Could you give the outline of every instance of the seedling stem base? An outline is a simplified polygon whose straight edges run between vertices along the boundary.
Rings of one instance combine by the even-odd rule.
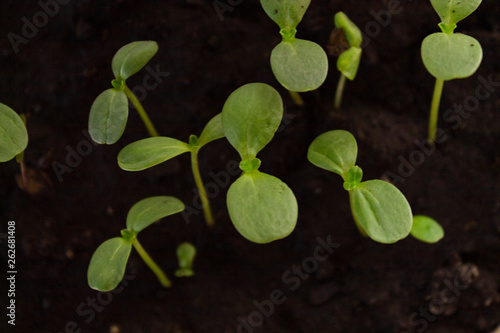
[[[123,90],[134,106],[145,125],[151,137],[155,137],[159,135],[157,131],[145,110],[142,105],[133,92],[129,89],[127,85],[125,84],[123,88]]]
[[[431,106],[430,118],[429,123],[429,128],[428,139],[429,143],[434,143],[436,135],[436,131],[438,119],[439,109],[444,83],[444,80],[440,79],[436,79],[436,81],[433,98]]]
[[[137,239],[138,238],[135,238],[132,244],[141,257],[144,261],[155,274],[163,287],[171,287],[171,282],[163,271],[154,261],[148,254],[141,245]]]
[[[206,222],[209,227],[212,227],[214,224],[214,219],[211,210],[210,205],[205,189],[201,176],[199,169],[198,158],[198,152],[198,150],[191,151],[191,162],[194,179],[199,192],[202,205]]]
[[[341,74],[337,87],[334,104],[334,109],[336,110],[340,110],[344,89],[345,88],[346,76],[343,74]]]

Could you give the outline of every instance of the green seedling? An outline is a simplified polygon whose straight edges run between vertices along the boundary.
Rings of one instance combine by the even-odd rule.
[[[163,287],[171,287],[171,282],[163,271],[153,260],[144,249],[138,241],[137,236],[141,231],[155,222],[163,218],[184,210],[184,204],[179,200],[173,197],[165,196],[158,196],[144,199],[136,203],[129,211],[126,222],[127,228],[121,231],[122,237],[118,237],[110,239],[101,244],[93,255],[88,270],[88,283],[91,288],[101,291],[109,291],[115,289],[123,278],[132,247],[134,247],[144,261],[154,273]]]
[[[444,230],[438,222],[431,218],[427,216],[419,215],[413,216],[413,225],[411,231],[411,235],[415,238],[423,242],[430,243],[436,243],[444,237]]]
[[[128,116],[128,98],[135,107],[151,136],[158,136],[158,133],[142,105],[134,93],[130,90],[126,84],[126,80],[145,66],[148,62],[158,51],[158,46],[156,42],[152,41],[137,41],[126,45],[119,49],[112,61],[112,70],[116,78],[111,82],[113,87],[105,91],[98,96],[92,105],[89,117],[89,133],[94,141],[100,144],[114,144],[120,139],[126,127]]]
[[[24,152],[28,143],[28,135],[26,127],[26,117],[23,115],[19,115],[9,107],[0,103],[0,162],[6,162],[16,158],[16,161],[20,164],[22,177],[24,185],[26,186],[26,179],[23,158],[24,160]]]
[[[306,40],[296,38],[296,27],[301,21],[310,3],[310,0],[261,0],[261,4],[267,14],[280,28],[280,33],[283,39],[273,50],[271,54],[271,67],[277,79],[284,87],[290,91],[296,100],[301,97],[294,92],[304,92],[314,90],[318,88],[322,85],[326,78],[328,70],[328,60],[325,51],[316,43]]]
[[[250,83],[239,88],[231,94],[225,103],[222,113],[222,123],[225,136],[233,147],[237,150],[241,157],[240,169],[244,172],[230,187],[227,194],[227,205],[230,217],[238,232],[247,239],[256,243],[266,243],[286,237],[294,230],[298,215],[298,207],[296,199],[290,188],[283,182],[275,177],[259,171],[261,162],[256,156],[272,139],[280,124],[283,116],[283,102],[278,92],[268,85],[261,83]]]
[[[128,145],[121,150],[118,156],[118,164],[123,170],[130,171],[139,171],[144,170],[164,162],[189,151],[191,155],[191,162],[194,179],[199,192],[206,222],[209,226],[213,226],[214,220],[211,210],[210,205],[200,173],[198,159],[198,151],[205,145],[210,142],[225,137],[222,128],[221,114],[218,114],[209,121],[203,130],[199,138],[195,135],[190,135],[189,144],[173,138],[159,136],[140,140]]]
[[[195,258],[196,254],[196,248],[192,244],[185,242],[178,246],[177,251],[177,255],[179,263],[179,269],[174,273],[178,277],[190,277],[194,275],[192,268],[193,262]]]
[[[425,38],[422,44],[421,50],[421,54],[424,64],[427,69],[436,79],[430,114],[428,139],[432,144],[435,140],[438,118],[439,108],[444,82],[450,80],[469,77],[476,72],[482,60],[483,52],[480,43],[475,39],[466,35],[454,33],[458,22],[464,19],[475,11],[483,0],[431,0],[431,3],[441,19],[439,26],[442,32],[432,34]]]
[[[345,86],[346,78],[352,81],[356,76],[358,70],[362,52],[361,46],[363,41],[360,29],[342,12],[338,12],[334,18],[335,25],[337,29],[341,29],[344,33],[350,47],[341,53],[337,62],[337,68],[341,73],[336,92],[334,104],[334,109],[339,110],[340,109],[342,100],[343,93]]]
[[[387,244],[396,242],[408,236],[412,227],[412,215],[411,208],[405,197],[396,187],[389,183],[381,180],[374,180],[362,181],[363,170],[355,165],[358,152],[357,143],[353,135],[346,131],[340,130],[325,132],[315,139],[310,146],[308,152],[309,161],[320,168],[333,172],[341,176],[344,181],[344,189],[348,190],[353,217],[360,232],[378,242]]]

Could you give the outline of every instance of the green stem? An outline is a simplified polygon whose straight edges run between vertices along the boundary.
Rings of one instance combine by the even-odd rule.
[[[135,95],[128,87],[125,83],[123,89],[123,90],[132,103],[136,109],[141,118],[145,125],[151,137],[159,136],[158,132],[157,131],[146,112],[142,105]]]
[[[147,253],[136,238],[135,238],[132,244],[139,254],[144,261],[155,274],[163,287],[171,287],[171,282],[163,271],[153,260]]]
[[[304,102],[302,98],[298,92],[290,91],[289,92],[289,93],[295,104],[300,107],[304,106]]]
[[[439,108],[444,84],[444,80],[440,79],[436,79],[436,82],[431,107],[430,117],[429,122],[429,128],[428,139],[430,143],[434,143],[436,135],[436,128],[437,128]]]
[[[355,222],[356,226],[363,237],[368,237],[368,235],[362,226],[356,218],[354,214],[353,206],[352,201],[353,203],[352,196],[352,191],[348,191],[349,193],[350,204],[352,213],[353,213],[353,218]]]
[[[344,89],[345,87],[346,77],[345,75],[341,73],[341,74],[337,87],[335,96],[334,107],[335,110],[340,110]]]
[[[198,158],[198,150],[196,149],[191,151],[191,158],[192,170],[195,182],[199,192],[202,205],[206,222],[209,227],[212,227],[214,224],[214,219],[211,210],[210,205],[205,189],[200,173],[199,169]]]

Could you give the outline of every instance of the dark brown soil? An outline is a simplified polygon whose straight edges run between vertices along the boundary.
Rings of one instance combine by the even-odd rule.
[[[25,155],[31,192],[21,191],[16,180],[20,167],[14,162],[0,165],[0,232],[7,232],[7,221],[17,221],[17,326],[7,325],[4,312],[0,332],[307,332],[498,332],[500,321],[500,147],[499,86],[475,110],[440,123],[446,137],[428,157],[415,142],[425,140],[429,106],[434,82],[420,61],[420,44],[425,36],[437,30],[438,18],[428,1],[402,1],[386,28],[374,23],[374,13],[387,9],[392,1],[313,1],[297,36],[315,41],[326,48],[335,12],[343,10],[363,29],[381,27],[365,48],[357,79],[347,84],[343,111],[332,114],[333,94],[338,78],[333,57],[328,81],[317,91],[303,95],[307,106],[298,109],[275,79],[269,65],[270,50],[280,41],[277,27],[265,14],[257,0],[240,0],[220,20],[211,0],[143,1],[75,0],[67,2],[16,54],[7,36],[10,32],[22,34],[24,16],[30,21],[42,9],[36,1],[3,0],[0,4],[0,101],[27,115],[30,142]],[[110,87],[112,57],[118,48],[133,40],[157,40],[161,49],[149,65],[170,74],[142,101],[162,134],[185,140],[193,133],[199,134],[205,123],[220,110],[231,91],[248,82],[266,82],[279,89],[287,107],[287,123],[260,155],[263,170],[286,181],[298,197],[300,215],[296,230],[286,239],[266,245],[256,245],[242,238],[231,224],[225,206],[226,187],[211,201],[218,220],[215,229],[209,232],[200,213],[187,224],[179,213],[144,231],[139,239],[171,277],[177,266],[174,249],[183,241],[190,241],[198,247],[194,279],[174,279],[174,287],[164,290],[135,252],[128,264],[126,285],[120,293],[103,295],[87,287],[86,272],[91,256],[100,243],[119,234],[129,208],[140,199],[154,195],[174,195],[192,207],[194,184],[187,155],[141,173],[122,172],[115,159],[121,147],[148,135],[133,109],[123,138],[114,146],[92,146],[92,152],[59,181],[52,167],[53,161],[67,165],[67,151],[85,144],[89,109],[97,94]],[[313,167],[306,159],[307,147],[316,136],[331,129],[349,129],[359,141],[359,163],[368,179],[404,172],[404,178],[395,182],[411,203],[414,213],[432,216],[444,226],[446,237],[433,246],[409,238],[392,245],[382,245],[360,236],[352,219],[347,195],[338,176]],[[494,0],[485,0],[476,13],[459,24],[459,31],[476,37],[484,47],[484,60],[478,72],[469,79],[447,82],[443,96],[441,114],[473,96],[481,78],[500,82],[500,4]],[[238,154],[222,139],[204,149],[200,156],[203,176],[222,171]],[[287,272],[312,257],[320,239],[340,244],[311,274]],[[399,164],[414,158],[425,157],[411,173]],[[147,71],[141,71],[129,80],[129,87],[141,86]],[[270,312],[269,302],[275,289],[283,291],[280,301]],[[0,239],[2,264],[8,259],[5,239]],[[3,277],[1,308],[5,311],[7,286]],[[256,328],[238,328],[242,317]],[[264,304],[264,315],[258,313],[255,303]],[[87,304],[96,298],[95,311]]]

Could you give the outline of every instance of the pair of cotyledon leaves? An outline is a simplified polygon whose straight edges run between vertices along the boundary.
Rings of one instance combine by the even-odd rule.
[[[227,196],[227,205],[230,217],[237,230],[246,238],[257,243],[266,243],[288,236],[295,228],[298,212],[297,202],[290,188],[277,178],[259,171],[260,161],[255,157],[272,139],[280,124],[283,116],[283,102],[278,92],[269,85],[261,83],[252,83],[240,87],[230,95],[225,104],[222,112],[209,121],[199,138],[196,146],[172,138],[156,137],[140,140],[129,145],[122,149],[118,156],[118,164],[123,170],[136,171],[143,170],[166,161],[183,153],[199,149],[204,145],[219,138],[226,137],[230,143],[240,154],[243,173],[229,188]]]
[[[442,21],[439,25],[442,32],[432,34],[425,38],[422,44],[421,53],[424,64],[430,73],[435,77],[444,81],[468,77],[475,73],[481,62],[483,55],[482,49],[480,43],[475,39],[466,35],[453,33],[457,23],[467,17],[477,9],[482,0],[431,0],[432,5]]]
[[[105,91],[98,96],[92,105],[89,117],[89,133],[94,141],[101,144],[113,144],[119,140],[125,129],[128,118],[128,101],[127,96],[122,88],[128,78],[144,67],[147,63],[158,51],[158,46],[156,42],[152,41],[137,41],[126,45],[119,49],[113,58],[112,63],[112,68],[117,86]]]
[[[155,222],[161,219],[184,210],[184,204],[179,200],[173,197],[167,196],[158,196],[144,199],[136,203],[128,212],[126,223],[127,229],[122,230],[122,237],[116,237],[108,240],[101,244],[95,252],[92,257],[87,274],[88,278],[88,283],[91,288],[101,291],[109,291],[115,289],[123,278],[128,260],[133,246],[133,242],[137,234]]]
[[[314,90],[323,84],[326,78],[328,70],[328,60],[325,51],[316,43],[306,40],[295,38],[296,28],[302,19],[310,3],[310,0],[261,0],[261,4],[267,15],[280,27],[283,40],[273,50],[271,54],[271,67],[277,79],[288,91],[303,92]]]
[[[7,162],[23,152],[26,148],[28,143],[28,133],[24,121],[16,112],[6,105],[0,103],[0,162]]]
[[[349,44],[350,48],[344,51],[338,58],[337,65],[338,70],[350,80],[354,80],[358,70],[362,52],[361,46],[363,41],[360,29],[349,19],[345,13],[339,11],[334,18],[335,26],[343,31]]]

